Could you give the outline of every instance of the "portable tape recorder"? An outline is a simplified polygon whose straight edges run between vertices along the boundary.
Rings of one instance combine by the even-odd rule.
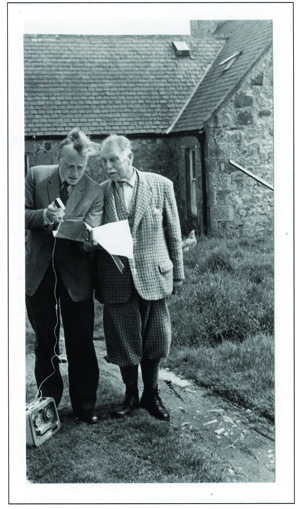
[[[61,427],[59,416],[57,410],[55,400],[50,397],[42,398],[33,402],[26,406],[26,444],[30,446],[39,446],[56,433]]]

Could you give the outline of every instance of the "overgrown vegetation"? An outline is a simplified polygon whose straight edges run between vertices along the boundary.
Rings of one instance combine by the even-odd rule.
[[[171,355],[167,362],[169,366],[214,391],[240,404],[255,409],[260,414],[274,420],[274,309],[273,252],[273,239],[210,239],[204,238],[199,240],[197,246],[185,256],[186,281],[176,295],[171,297],[169,302],[173,331],[173,337]]]

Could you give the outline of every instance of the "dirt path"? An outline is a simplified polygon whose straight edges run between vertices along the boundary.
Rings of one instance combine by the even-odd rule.
[[[229,464],[228,471],[232,477],[232,482],[275,482],[275,442],[274,429],[266,422],[256,419],[250,410],[245,410],[230,403],[219,397],[211,396],[207,390],[199,387],[187,380],[183,380],[168,370],[161,370],[159,386],[162,399],[171,413],[171,419],[174,426],[181,428],[183,434],[193,433],[194,438],[202,441],[203,445],[209,453],[216,454]],[[106,362],[104,358],[106,353],[104,340],[98,340],[94,342],[100,367],[100,383],[107,379],[123,394],[124,388],[120,375],[118,366]],[[33,373],[34,355],[28,353],[26,362],[27,390],[28,397],[32,398],[36,389]],[[139,386],[142,387],[142,380]]]

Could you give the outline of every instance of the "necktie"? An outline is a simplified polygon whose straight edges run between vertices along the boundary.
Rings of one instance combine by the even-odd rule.
[[[68,186],[70,185],[66,182],[68,181],[64,181],[62,185],[61,184],[60,193],[60,197],[62,201],[64,204],[65,205],[69,197]]]
[[[119,194],[119,196],[121,200],[122,204],[126,210],[126,205],[124,191],[124,185],[127,183],[124,181],[120,181],[118,182],[119,186],[119,190],[118,188]]]

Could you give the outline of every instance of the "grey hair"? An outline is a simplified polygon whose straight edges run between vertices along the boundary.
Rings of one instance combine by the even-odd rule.
[[[106,148],[110,145],[114,144],[118,146],[118,147],[122,152],[127,151],[132,151],[131,143],[129,139],[126,137],[122,135],[113,134],[104,139],[104,140],[101,145],[100,152],[100,153]]]

